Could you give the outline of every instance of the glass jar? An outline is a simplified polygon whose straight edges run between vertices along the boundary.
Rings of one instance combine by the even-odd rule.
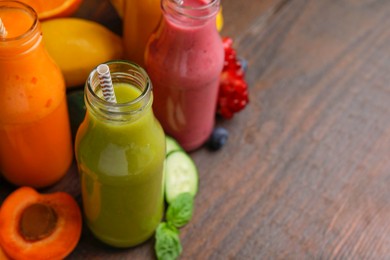
[[[160,8],[160,0],[124,0],[123,32],[123,36],[125,55],[126,59],[133,61],[142,66],[144,66],[144,54],[147,42],[150,36],[157,26],[161,18],[162,14]]]
[[[87,224],[95,236],[102,241],[112,246],[119,247],[129,247],[141,243],[151,236],[163,216],[163,188],[162,178],[165,155],[165,138],[164,133],[159,123],[154,116],[152,109],[153,98],[151,81],[145,71],[134,63],[123,61],[111,61],[106,63],[109,66],[114,87],[117,103],[111,103],[104,100],[96,69],[91,72],[85,86],[85,101],[87,110],[85,118],[78,130],[76,137],[76,158],[81,176],[83,207]]]
[[[30,186],[38,188],[51,185],[63,177],[67,172],[73,158],[71,134],[66,99],[66,92],[64,80],[61,71],[49,56],[42,42],[42,35],[38,18],[36,13],[31,7],[16,1],[0,1],[0,16],[8,33],[5,37],[0,37],[0,102],[2,109],[0,116],[0,171],[9,182],[19,186]]]
[[[216,28],[215,16],[218,12],[220,1],[216,0],[205,1],[201,0],[186,0],[182,1],[168,0],[162,0],[162,6],[163,18],[158,28],[152,35],[148,43],[145,56],[146,68],[151,79],[154,83],[155,100],[153,107],[157,117],[167,134],[176,138],[186,151],[190,151],[200,147],[208,138],[213,128],[215,120],[216,105],[220,75],[223,67],[224,55],[222,40]]]

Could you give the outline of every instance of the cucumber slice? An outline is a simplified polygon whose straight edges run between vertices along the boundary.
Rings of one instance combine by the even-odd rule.
[[[185,192],[189,193],[195,197],[198,189],[198,171],[196,166],[192,159],[186,152],[182,151],[174,151],[169,153],[166,159],[165,178],[165,194],[167,202],[170,203],[180,194]]]
[[[170,152],[174,151],[183,150],[183,149],[175,139],[169,136],[166,136],[166,154],[167,156]]]

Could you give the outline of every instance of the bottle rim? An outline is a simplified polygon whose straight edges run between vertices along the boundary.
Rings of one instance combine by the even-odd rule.
[[[38,26],[39,21],[37,12],[30,6],[29,5],[19,1],[13,1],[10,0],[6,1],[0,1],[0,9],[8,8],[12,8],[19,9],[25,11],[27,11],[29,15],[33,18],[33,22],[29,29],[24,32],[23,34],[13,37],[2,37],[0,38],[0,42],[8,42],[21,40],[26,38],[33,34],[36,30]]]
[[[146,108],[150,107],[152,98],[151,99],[152,85],[149,76],[143,68],[136,63],[125,60],[111,60],[103,63],[109,66],[113,83],[118,82],[122,82],[123,80],[132,81],[131,85],[133,85],[139,89],[142,93],[136,98],[127,102],[115,103],[109,102],[99,96],[96,92],[99,91],[100,85],[99,78],[98,80],[97,65],[90,73],[85,85],[85,91],[86,89],[85,98],[86,104],[93,108],[106,118],[115,120],[116,119],[109,116],[132,115],[137,114]],[[126,66],[126,71],[115,71],[116,66],[122,66]]]
[[[180,4],[184,0],[161,0],[161,6],[164,11],[168,9],[173,11],[178,15],[197,20],[203,20],[211,18],[216,15],[219,10],[220,0],[211,0],[203,5],[199,6],[195,6],[189,5],[185,3],[184,4]]]

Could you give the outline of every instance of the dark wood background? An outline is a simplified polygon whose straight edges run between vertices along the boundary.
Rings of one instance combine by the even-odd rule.
[[[239,55],[248,59],[249,69],[246,77],[250,87],[250,105],[231,120],[219,120],[216,124],[226,127],[231,134],[227,145],[219,152],[211,152],[204,148],[190,154],[199,168],[200,183],[192,221],[182,229],[180,235],[183,247],[182,259],[390,259],[390,19],[390,0],[222,0],[225,25],[221,34],[232,37]],[[110,248],[97,241],[85,227],[79,244],[68,259],[154,259],[154,238],[137,247],[121,250]],[[76,16],[98,21],[117,33],[121,33],[121,22],[108,0],[85,0]],[[79,185],[76,171],[74,167],[65,179],[49,190],[66,190],[80,200]],[[13,188],[1,183],[1,193],[3,197]]]

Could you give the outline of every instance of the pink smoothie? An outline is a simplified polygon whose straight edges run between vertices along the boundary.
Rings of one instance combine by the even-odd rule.
[[[178,15],[168,7],[163,10],[164,16],[159,28],[150,38],[145,57],[146,68],[153,84],[154,97],[153,109],[166,133],[176,138],[186,151],[197,149],[208,139],[214,125],[217,94],[218,94],[219,78],[223,66],[224,56],[222,43],[215,24],[215,14],[219,7],[214,7],[202,12],[203,16],[213,14],[210,18],[198,19],[186,18]],[[184,0],[183,6],[200,6],[205,5],[204,1],[198,0]],[[190,13],[196,16],[197,10]],[[163,0],[163,5],[170,0]]]

